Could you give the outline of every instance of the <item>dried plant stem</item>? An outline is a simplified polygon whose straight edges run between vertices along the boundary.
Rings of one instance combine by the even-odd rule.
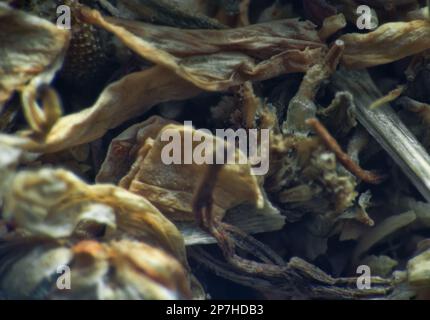
[[[356,108],[355,112],[358,120],[399,166],[402,170],[421,193],[426,200],[430,202],[430,156],[416,138],[402,122],[392,108],[387,104],[380,107],[375,110],[369,109],[369,105],[382,96],[367,71],[353,71],[341,70],[336,73],[332,79],[333,85],[336,90],[348,90],[354,97]]]
[[[246,81],[242,87],[241,93],[242,97],[242,104],[243,122],[246,128],[255,128],[255,118],[257,110],[261,103],[258,97],[255,95],[251,81]]]
[[[261,274],[263,272],[272,276],[281,276],[284,271],[278,266],[272,264],[260,263],[242,258],[235,253],[235,242],[229,235],[228,230],[232,231],[236,231],[234,227],[216,220],[212,213],[213,200],[212,195],[216,182],[218,174],[222,167],[222,165],[215,164],[208,167],[197,188],[194,197],[193,206],[193,210],[195,214],[197,223],[204,229],[210,233],[217,241],[227,261],[240,270],[244,271],[251,274]],[[240,234],[240,231],[235,232]]]
[[[397,99],[403,92],[405,88],[404,86],[399,86],[399,87],[391,91],[386,95],[378,99],[372,103],[369,107],[371,109],[375,109],[387,103],[389,103]]]
[[[36,137],[44,137],[51,129],[60,117],[61,117],[62,113],[61,101],[54,89],[46,85],[43,85],[38,88],[38,91],[29,89],[24,90],[22,100],[23,104],[24,114],[33,132],[31,133]],[[40,95],[42,100],[42,108],[40,108],[37,102],[38,95]]]
[[[339,161],[346,169],[359,178],[365,182],[373,184],[377,184],[381,183],[384,177],[380,175],[364,170],[357,164],[351,159],[349,155],[345,153],[337,142],[331,135],[326,128],[322,125],[320,121],[315,118],[311,119],[307,119],[306,123],[311,126],[322,140],[326,147],[332,151],[336,156]]]

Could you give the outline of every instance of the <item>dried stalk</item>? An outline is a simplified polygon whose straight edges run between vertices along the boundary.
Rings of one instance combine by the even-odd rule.
[[[349,71],[341,70],[334,75],[333,79],[334,87],[338,90],[346,90],[351,92],[355,98],[356,110],[356,115],[359,121],[388,153],[390,155],[421,193],[427,201],[430,201],[430,157],[416,138],[402,122],[388,104],[386,104],[374,110],[368,109],[371,104],[382,96],[367,71]]]
[[[365,182],[373,184],[378,184],[382,182],[384,176],[381,176],[372,172],[364,170],[350,158],[350,156],[344,152],[340,146],[323,125],[315,118],[309,119],[305,122],[312,127],[322,140],[326,147],[335,153],[336,156],[340,163],[350,172],[358,177]]]

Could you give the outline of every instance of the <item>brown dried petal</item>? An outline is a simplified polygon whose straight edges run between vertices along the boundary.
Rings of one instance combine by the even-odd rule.
[[[261,80],[266,79],[290,72],[303,72],[320,57],[321,51],[325,46],[320,40],[314,26],[308,22],[300,22],[296,19],[255,25],[239,28],[219,31],[215,30],[186,30],[167,27],[154,26],[149,24],[113,18],[104,18],[95,10],[83,9],[81,12],[85,21],[92,23],[113,33],[128,47],[149,61],[164,66],[202,89],[215,91],[224,90],[234,85],[240,84],[247,80]]]

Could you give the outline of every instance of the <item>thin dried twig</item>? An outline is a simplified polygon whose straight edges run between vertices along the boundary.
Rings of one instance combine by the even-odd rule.
[[[319,120],[315,118],[312,119],[308,119],[306,123],[311,126],[322,140],[325,145],[329,149],[335,154],[337,158],[347,170],[362,180],[368,183],[375,184],[380,184],[385,177],[363,169],[352,160],[349,155],[345,153],[337,142]]]
[[[399,86],[399,87],[391,91],[386,95],[378,99],[369,106],[370,109],[375,109],[379,107],[385,105],[383,104],[389,103],[397,99],[403,92],[405,88],[405,86]]]

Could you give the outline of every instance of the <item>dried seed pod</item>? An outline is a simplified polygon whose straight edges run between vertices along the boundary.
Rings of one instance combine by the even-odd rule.
[[[114,50],[110,35],[106,32],[80,20],[75,11],[82,6],[83,0],[68,0],[64,1],[56,0],[35,0],[27,4],[24,8],[35,14],[54,22],[57,20],[57,7],[61,5],[67,5],[71,10],[71,39],[64,65],[61,71],[60,76],[68,82],[78,86],[92,85],[96,81],[104,81],[103,77],[109,72],[109,66],[111,62],[109,57],[113,54]]]

